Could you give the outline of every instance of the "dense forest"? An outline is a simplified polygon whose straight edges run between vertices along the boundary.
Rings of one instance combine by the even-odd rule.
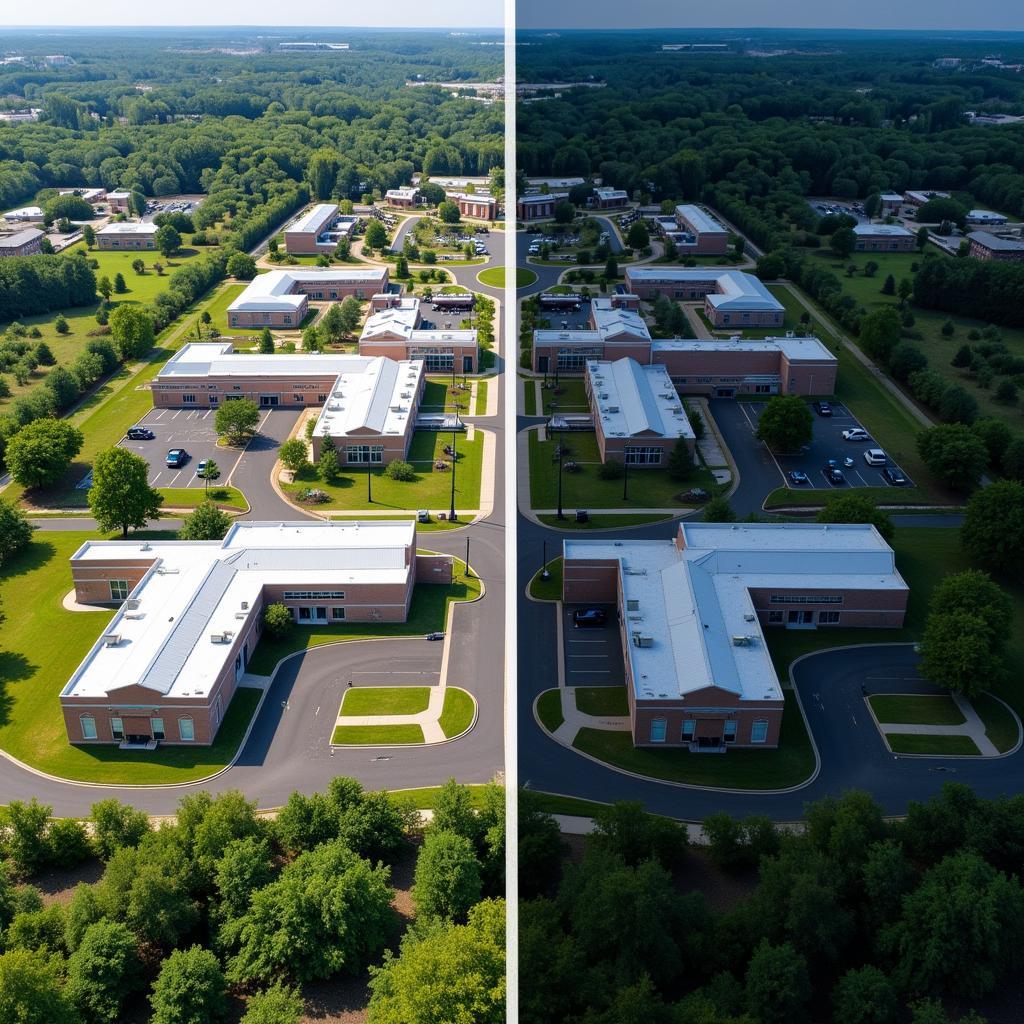
[[[528,793],[520,804],[520,1021],[531,1024],[772,1024],[939,1024],[1021,1020],[1019,973],[1024,963],[1024,893],[1019,878],[1024,848],[1024,797],[984,801],[963,785],[948,785],[928,803],[910,803],[905,820],[887,822],[869,794],[853,791],[806,806],[804,829],[794,833],[758,816],[736,821],[723,812],[703,823],[707,847],[688,847],[685,826],[643,813],[639,804],[617,804],[597,814],[595,831],[569,851],[553,819],[538,810]]]
[[[504,1019],[504,790],[485,786],[476,811],[469,790],[450,781],[438,794],[432,821],[425,829],[408,801],[383,793],[368,793],[354,780],[338,776],[324,794],[294,794],[272,820],[256,814],[255,805],[233,790],[212,798],[205,790],[182,799],[173,820],[153,828],[146,815],[112,799],[96,803],[87,822],[51,819],[45,805],[12,801],[0,814],[0,1021],[24,1024],[113,1024],[146,1019],[158,1024],[297,1024],[305,1016],[309,983],[347,982],[358,1006],[368,1000],[370,1024],[423,1024],[443,1019],[495,1024]],[[91,879],[47,898],[76,875]],[[408,879],[397,899],[396,874]],[[369,990],[360,1000],[359,983]]]

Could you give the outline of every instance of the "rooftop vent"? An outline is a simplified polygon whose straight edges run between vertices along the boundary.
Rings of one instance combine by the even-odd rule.
[[[642,634],[636,631],[633,635],[633,645],[639,648],[651,648],[654,644],[654,640],[653,636]]]
[[[753,637],[746,635],[733,635],[731,639],[733,646],[742,647],[751,645],[754,639]]]
[[[217,644],[225,644],[230,643],[233,636],[233,633],[229,631],[225,631],[220,633],[211,633],[210,638],[211,642]]]
[[[639,599],[627,599],[627,610],[631,611],[635,611],[639,609]]]
[[[121,641],[121,634],[112,633],[103,635],[102,639],[105,647],[113,647],[118,646]]]
[[[134,610],[140,607],[140,599],[131,598],[126,601],[125,605],[126,609],[130,610]]]

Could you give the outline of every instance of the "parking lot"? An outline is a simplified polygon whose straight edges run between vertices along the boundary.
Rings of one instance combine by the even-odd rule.
[[[239,451],[218,447],[214,424],[215,410],[153,409],[135,425],[150,428],[155,434],[155,439],[135,441],[122,438],[120,445],[145,458],[150,467],[150,485],[156,487],[206,487],[206,481],[195,476],[200,460],[212,458],[220,469],[219,483],[225,484],[242,455]],[[166,467],[165,460],[168,449],[183,448],[191,455],[185,465],[177,469]]]
[[[847,487],[880,487],[893,486],[883,474],[884,466],[869,466],[864,459],[864,451],[883,447],[868,434],[867,440],[849,441],[843,438],[843,431],[855,428],[865,429],[859,421],[841,402],[828,402],[833,414],[827,417],[814,413],[813,440],[800,454],[786,455],[772,454],[772,458],[785,479],[785,484],[794,489],[822,489],[831,490]],[[758,419],[766,404],[759,402],[737,402],[738,413],[746,419],[751,431],[756,432]],[[835,460],[845,479],[842,483],[831,484],[826,475],[828,460]],[[798,484],[791,481],[790,474],[796,470],[806,474],[807,482]],[[887,467],[903,470],[891,459],[887,459]],[[906,486],[913,486],[913,482],[905,472]],[[846,459],[852,459],[853,466],[844,465]]]
[[[580,304],[580,309],[576,310],[571,307],[553,308],[541,307],[538,315],[540,322],[547,321],[551,326],[547,329],[558,330],[590,330],[590,301],[585,301]]]
[[[566,685],[570,686],[593,685],[624,685],[625,676],[616,607],[612,605],[563,605],[563,653]],[[605,625],[597,627],[574,628],[572,613],[580,607],[600,607],[608,613]]]

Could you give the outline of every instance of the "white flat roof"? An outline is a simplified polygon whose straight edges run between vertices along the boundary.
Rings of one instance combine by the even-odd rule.
[[[969,233],[967,237],[972,241],[976,242],[994,251],[1016,252],[1024,251],[1024,240],[1004,238],[986,231],[974,231]]]
[[[0,236],[0,248],[11,248],[20,246],[32,241],[43,236],[43,232],[36,228],[26,228],[8,235]]]
[[[123,605],[62,690],[62,696],[106,698],[110,691],[134,684],[153,690],[154,706],[167,698],[202,698],[209,695],[230,654],[231,644],[212,642],[211,634],[240,631],[248,622],[236,614],[253,609],[265,583],[321,584],[325,589],[353,584],[401,583],[407,581],[406,553],[415,543],[415,523],[379,520],[368,522],[235,522],[222,542],[156,541],[88,541],[73,555],[73,561],[107,561],[113,558],[152,559],[154,564],[130,595],[132,606]],[[107,646],[103,636],[120,636],[118,644]]]
[[[899,237],[912,236],[914,233],[901,225],[891,224],[857,224],[852,230],[856,236],[870,236],[874,235]]]
[[[967,217],[968,220],[976,219],[992,221],[1006,222],[1009,219],[1004,215],[992,211],[981,209],[973,209],[968,212]]]
[[[108,192],[107,198],[129,198],[131,194],[130,190],[116,189]]]
[[[676,207],[676,213],[690,225],[696,233],[728,233],[727,229],[711,215],[694,204],[681,204]]]
[[[415,197],[419,190],[417,186],[409,186],[386,190],[385,197],[404,198],[411,199]]]
[[[910,190],[905,193],[906,199],[913,199],[923,203],[935,198],[950,198],[950,193],[945,191],[927,190]]]
[[[590,311],[597,331],[603,340],[608,337],[616,334],[625,333],[633,335],[639,338],[650,339],[650,333],[647,324],[638,312],[611,306],[609,299],[607,305],[596,299]]]
[[[890,193],[881,193],[879,197],[881,201],[890,202],[903,202],[903,197],[901,194],[889,192]]]
[[[122,235],[155,234],[158,229],[157,225],[151,222],[116,222],[107,225],[96,232],[97,235]]]
[[[383,357],[374,357],[367,360],[368,365],[358,370],[339,374],[316,422],[313,436],[358,439],[372,443],[377,436],[403,436],[414,413],[416,395],[424,373],[423,360],[397,361]]]
[[[587,361],[586,372],[589,384],[591,406],[605,436],[617,438],[642,436],[646,438],[694,438],[694,433],[682,402],[677,393],[666,368],[662,365],[642,365],[632,358],[626,357],[615,361]]]
[[[256,276],[228,307],[228,312],[265,312],[294,310],[301,306],[305,297],[292,291],[300,284],[323,284],[326,288],[333,284],[346,284],[363,283],[377,285],[383,281],[388,268],[291,268],[287,270],[273,270]]]
[[[319,234],[325,226],[337,213],[339,208],[337,204],[329,203],[322,203],[314,206],[306,211],[285,229],[286,233],[291,232],[307,233],[312,232]]]
[[[626,630],[651,640],[648,646],[627,645],[637,700],[675,699],[713,685],[738,695],[741,700],[782,700],[782,690],[749,593],[751,588],[810,589],[908,589],[896,568],[893,553],[872,525],[716,524],[690,523],[679,526],[687,546],[681,552],[672,540],[564,540],[565,559],[619,561]],[[746,638],[738,645],[733,637]]]
[[[788,336],[759,339],[727,338],[699,339],[662,339],[651,341],[652,353],[659,351],[715,352],[720,351],[762,352],[781,351],[790,362],[802,360],[836,362],[836,358],[817,337],[800,337]]]
[[[26,219],[42,219],[43,215],[43,211],[41,207],[35,206],[28,206],[8,211],[3,215],[5,219],[15,220]]]
[[[420,302],[418,298],[402,298],[398,305],[390,306],[371,315],[367,319],[362,332],[361,340],[372,340],[383,334],[396,335],[407,340],[420,322]]]
[[[156,380],[185,376],[248,376],[264,374],[275,376],[299,376],[320,375],[335,377],[344,372],[358,372],[370,363],[370,358],[351,354],[313,353],[285,353],[266,355],[234,352],[232,342],[217,342],[189,343],[176,352],[160,370]]]

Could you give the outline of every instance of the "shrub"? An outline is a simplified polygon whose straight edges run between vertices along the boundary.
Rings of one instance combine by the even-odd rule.
[[[625,470],[623,464],[615,459],[607,459],[598,470],[598,477],[603,480],[617,480],[623,477]]]
[[[403,482],[410,482],[416,479],[415,469],[410,463],[400,460],[393,460],[387,464],[385,472],[388,477],[393,480]]]
[[[270,639],[280,640],[287,636],[294,624],[290,611],[283,603],[274,603],[265,608],[263,618],[264,628]]]

